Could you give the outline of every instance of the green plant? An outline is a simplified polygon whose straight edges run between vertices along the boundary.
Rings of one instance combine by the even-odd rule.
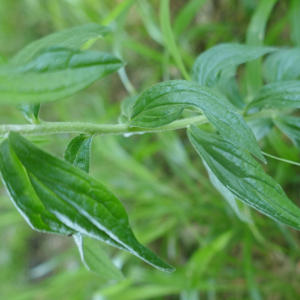
[[[91,24],[58,33],[36,42],[25,48],[10,62],[0,67],[0,100],[2,104],[15,104],[32,125],[1,125],[0,132],[6,139],[2,142],[0,164],[2,178],[13,201],[31,226],[40,231],[74,236],[84,262],[90,269],[107,278],[119,280],[122,276],[101,250],[97,250],[100,261],[92,259],[94,246],[88,237],[95,238],[132,253],[158,268],[170,272],[174,269],[159,259],[156,255],[138,243],[130,230],[126,213],[118,200],[104,187],[86,174],[89,170],[90,150],[93,136],[109,134],[128,134],[166,131],[189,127],[188,132],[189,139],[203,160],[213,184],[237,211],[235,199],[239,199],[274,219],[299,230],[299,210],[287,197],[279,185],[265,173],[260,165],[249,153],[264,162],[264,158],[251,129],[245,121],[256,121],[256,130],[266,134],[270,123],[275,124],[292,139],[295,145],[299,145],[299,119],[293,115],[300,104],[300,87],[297,63],[300,55],[298,49],[287,50],[268,47],[227,44],[216,46],[201,54],[194,63],[192,81],[184,80],[165,81],[148,89],[139,96],[133,96],[123,101],[119,125],[106,125],[79,123],[47,123],[38,119],[39,103],[58,100],[73,94],[105,76],[122,68],[124,64],[117,57],[107,54],[77,49],[83,45],[86,49],[94,38],[108,34],[109,28]],[[82,134],[71,141],[65,153],[65,162],[43,152],[19,135],[41,135],[66,132]],[[169,24],[164,16],[168,11],[167,1],[162,1],[161,8],[164,37],[176,64],[185,78],[189,78],[175,44]],[[249,91],[248,103],[244,102],[237,92],[234,77],[237,65],[248,63]],[[264,65],[267,84],[262,87],[251,77],[251,61],[256,65],[258,57],[269,54]],[[207,133],[194,126],[209,122],[220,133]],[[193,109],[189,117],[179,119],[187,108]],[[106,268],[95,268],[96,263],[100,264]]]

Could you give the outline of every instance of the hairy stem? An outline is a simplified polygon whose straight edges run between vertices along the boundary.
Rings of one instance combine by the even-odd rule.
[[[192,124],[194,125],[198,125],[209,122],[203,114],[195,117],[180,119],[166,125],[154,128],[131,127],[127,124],[94,124],[90,123],[68,122],[41,122],[40,124],[18,125],[0,125],[0,136],[5,136],[8,132],[13,131],[25,135],[42,135],[62,133],[81,133],[101,135],[114,135],[136,133],[153,132],[157,132],[173,130],[185,128]],[[274,117],[277,112],[271,111],[262,111],[244,118],[247,120],[251,120],[257,118],[267,118]]]

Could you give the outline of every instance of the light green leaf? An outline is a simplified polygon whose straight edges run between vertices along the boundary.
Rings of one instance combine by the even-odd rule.
[[[244,109],[246,105],[242,98],[240,94],[238,85],[235,77],[236,75],[236,66],[232,66],[222,70],[216,89],[223,95],[238,109],[242,110]]]
[[[119,123],[124,124],[126,124],[130,122],[130,119],[132,112],[133,107],[138,97],[139,96],[132,96],[125,98],[121,103],[121,114],[119,118]]]
[[[110,30],[109,28],[98,24],[88,24],[61,31],[47,36],[28,45],[22,50],[12,59],[12,63],[16,65],[20,65],[26,63],[36,55],[40,50],[57,45],[74,49],[78,49],[80,47],[85,43],[91,39],[95,39],[97,37],[104,37]],[[36,104],[20,104],[17,108],[26,118],[26,119],[32,123],[38,123],[38,114],[40,105]]]
[[[259,141],[263,138],[269,133],[273,126],[273,122],[268,118],[256,118],[258,119],[254,119],[247,122],[248,126],[250,127],[253,132],[255,137],[256,137],[257,141]]]
[[[211,262],[214,256],[221,252],[227,246],[229,242],[232,237],[232,233],[233,232],[229,231],[222,234],[205,246],[200,248],[196,251],[193,254],[187,263],[185,267],[186,272],[190,279],[190,283],[189,283],[191,287],[196,286]]]
[[[103,249],[102,250],[101,242],[97,240],[87,237],[85,237],[79,234],[76,234],[73,236],[80,253],[81,259],[88,270],[96,274],[109,280],[118,280],[116,281],[124,280],[124,276],[121,272],[110,259]]]
[[[274,51],[274,48],[268,47],[259,47],[249,46],[237,44],[221,44],[211,48],[199,55],[195,62],[193,66],[192,75],[192,79],[202,85],[210,87],[216,84],[219,78],[220,73],[222,70],[231,66],[237,66],[246,62],[253,60],[273,51]]]
[[[181,8],[178,14],[175,19],[173,29],[174,27],[174,31],[175,35],[181,35],[186,28],[191,22],[200,9],[207,1],[208,0],[190,0]]]
[[[265,108],[300,108],[300,81],[288,81],[276,82],[265,85],[261,89],[252,102],[248,106],[249,112],[254,112],[260,109]]]
[[[237,113],[234,107],[230,104],[226,98],[213,90],[193,82],[181,80],[174,80],[157,84],[145,91],[137,100],[133,108],[130,125],[144,127],[158,127],[175,121],[182,113],[184,109],[191,106],[201,109],[211,123],[218,129],[220,133],[233,142],[249,151],[263,161],[265,161],[258,146],[255,138],[252,132],[240,114]]]
[[[40,104],[18,104],[16,107],[25,117],[28,121],[32,123],[37,124],[39,123],[39,119],[38,116],[40,108]]]
[[[110,32],[110,28],[99,24],[87,24],[78,26],[51,34],[28,45],[19,52],[12,60],[13,63],[17,65],[21,65],[29,61],[42,49],[54,46],[59,46],[68,48],[77,49],[85,43],[91,39],[98,37],[104,37]]]
[[[91,147],[93,136],[87,136],[83,134],[81,134],[72,139],[67,148],[64,154],[64,159],[80,169],[86,172],[87,173],[89,173],[90,161],[91,151]]]
[[[261,0],[258,4],[257,8],[251,18],[251,20],[247,30],[246,43],[249,46],[262,46],[264,42],[265,34],[267,23],[274,6],[278,0]],[[258,59],[247,63],[246,68],[246,80],[249,98],[251,99],[257,92],[261,87],[263,82],[262,78],[262,74],[261,59]]]
[[[296,147],[300,148],[300,119],[299,117],[285,116],[281,116],[273,119],[273,121],[278,128],[287,135]]]
[[[164,40],[164,45],[170,54],[172,55],[177,66],[181,72],[184,78],[188,80],[190,79],[190,77],[186,70],[179,51],[176,42],[172,29],[170,14],[169,5],[169,0],[161,0],[160,3],[160,19],[161,29],[163,34]]]
[[[209,167],[221,183],[229,190],[240,200],[264,214],[275,220],[294,228],[300,230],[300,209],[294,204],[288,198],[281,187],[271,177],[266,174],[262,168],[257,162],[249,153],[238,147],[222,137],[215,134],[209,134],[201,130],[194,126],[191,126],[188,131],[188,135],[191,142],[202,159]]]
[[[116,247],[126,250],[159,269],[170,273],[175,269],[161,260],[151,251],[137,241],[130,227],[127,214],[120,201],[105,187],[90,176],[69,163],[52,156],[40,150],[16,133],[10,132],[8,139],[3,142],[0,147],[0,167],[3,180],[14,202],[18,202],[23,209],[39,213],[31,204],[31,196],[23,193],[29,188],[37,205],[42,206],[62,223],[69,228],[81,234],[104,241]],[[22,187],[18,182],[23,183]]]
[[[45,49],[38,53],[34,59],[26,64],[20,66],[6,65],[0,67],[0,103],[16,104],[21,103],[44,102],[58,100],[69,96],[87,87],[96,81],[117,70],[123,66],[123,63],[117,58],[111,54],[91,51],[80,51],[64,48],[56,47],[52,47],[48,49]]]
[[[239,219],[244,222],[251,223],[253,223],[251,219],[241,212],[237,204],[236,199],[232,192],[227,189],[219,180],[211,170],[208,165],[204,162],[204,165],[208,173],[210,181],[217,191],[221,194],[231,207]]]
[[[300,61],[300,48],[295,48],[291,49],[283,49],[269,55],[265,61],[264,66],[264,77],[268,83],[274,82],[281,81],[293,80],[299,78],[300,74],[300,67],[299,69]]]

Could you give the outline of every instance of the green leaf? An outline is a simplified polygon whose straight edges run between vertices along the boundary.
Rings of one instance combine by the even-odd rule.
[[[253,133],[244,120],[241,115],[237,113],[234,107],[230,104],[226,98],[213,90],[193,82],[181,80],[174,80],[157,84],[145,91],[137,100],[133,108],[130,125],[144,127],[158,127],[175,121],[182,113],[184,109],[191,106],[201,109],[208,119],[219,131],[223,135],[238,145],[246,149],[263,161],[265,161],[262,155]]]
[[[300,108],[300,81],[288,81],[276,82],[265,85],[261,89],[252,102],[248,105],[248,109],[250,113],[251,113],[263,108]]]
[[[88,270],[102,277],[106,278],[110,280],[123,280],[124,278],[123,274],[119,270],[110,259],[102,248],[100,241],[87,237],[82,236],[79,232],[73,236],[81,257],[81,259]],[[81,134],[73,139],[69,144],[64,154],[65,160],[87,173],[89,173],[89,169],[91,150],[91,145],[93,136],[88,136]]]
[[[238,85],[235,77],[236,73],[236,66],[232,66],[225,69],[221,72],[220,78],[216,87],[216,89],[220,91],[220,93],[226,97],[236,108],[242,110],[244,109],[246,105],[242,98],[240,94]]]
[[[265,33],[268,20],[270,16],[274,6],[278,0],[261,0],[258,4],[257,8],[251,18],[251,20],[247,30],[246,44],[250,46],[262,46],[264,42]],[[246,80],[249,98],[253,97],[261,87],[263,82],[262,77],[261,59],[258,59],[247,63],[246,68]]]
[[[191,22],[202,6],[208,1],[206,0],[190,0],[185,4],[179,12],[175,19],[173,29],[174,27],[174,32],[176,35],[180,35],[183,33],[186,28]]]
[[[131,96],[124,99],[121,104],[121,114],[119,118],[119,123],[124,124],[126,124],[130,122],[130,119],[132,112],[133,107],[138,97],[139,96]]]
[[[54,45],[68,48],[77,49],[85,43],[91,39],[99,37],[104,37],[110,32],[110,28],[108,27],[97,24],[86,24],[84,25],[78,26],[51,34],[28,45],[19,52],[12,60],[13,63],[17,65],[23,64],[29,61],[42,49],[54,46]]]
[[[221,183],[239,199],[257,210],[273,219],[285,224],[296,229],[300,230],[300,209],[294,204],[288,198],[281,187],[271,177],[266,174],[262,168],[257,162],[249,153],[238,147],[222,137],[214,134],[209,134],[201,130],[194,126],[191,126],[188,131],[188,135],[191,142],[202,159],[209,167]]]
[[[159,269],[168,272],[174,271],[174,268],[161,260],[151,251],[139,243],[136,239],[130,227],[127,214],[120,201],[105,187],[90,176],[69,163],[61,160],[46,153],[37,148],[25,139],[16,133],[10,132],[8,139],[2,143],[0,149],[1,156],[0,163],[1,171],[3,180],[10,194],[14,201],[19,203],[25,209],[32,209],[35,213],[35,207],[31,207],[31,197],[23,192],[19,187],[18,182],[24,182],[23,177],[28,181],[21,186],[31,190],[35,200],[39,205],[44,207],[47,211],[55,216],[59,221],[72,230],[84,235],[104,241],[116,247],[126,250]],[[7,162],[7,157],[11,157],[11,163]],[[12,163],[18,167],[11,168]]]
[[[119,281],[124,280],[124,276],[121,272],[110,259],[102,248],[100,241],[86,237],[79,234],[76,234],[73,236],[80,253],[81,259],[88,270],[96,274],[109,280],[115,280]]]
[[[25,117],[28,121],[32,123],[37,124],[39,123],[39,119],[38,116],[40,108],[40,104],[18,104],[16,107]]]
[[[76,49],[80,47],[85,43],[91,39],[98,37],[104,37],[110,30],[109,28],[98,24],[88,24],[76,27],[75,27],[52,34],[45,37],[28,45],[22,50],[12,59],[12,64],[19,65],[27,63],[31,59],[41,50],[45,48],[51,47],[54,45],[59,45],[62,47],[66,47]],[[17,108],[26,118],[26,119],[32,123],[38,123],[38,114],[40,106],[39,104],[20,104]]]
[[[257,140],[258,141],[259,141],[267,135],[270,131],[274,125],[273,124],[272,120],[269,118],[256,118],[258,119],[249,120],[247,123],[253,132]]]
[[[184,78],[188,80],[190,79],[190,77],[186,70],[179,51],[176,42],[172,29],[170,14],[169,4],[169,0],[161,0],[160,3],[160,19],[161,29],[163,34],[164,40],[164,45],[171,55],[172,55],[177,66],[181,72]]]
[[[295,48],[291,49],[283,49],[269,55],[265,61],[264,66],[264,77],[268,83],[274,82],[281,81],[293,80],[299,78],[300,74],[300,67],[299,69],[300,61],[300,48]]]
[[[244,63],[258,58],[270,52],[274,51],[274,48],[268,47],[259,47],[249,46],[237,44],[231,44],[221,44],[213,47],[199,55],[195,62],[193,66],[192,75],[192,79],[202,85],[210,87],[216,84],[219,78],[219,75],[222,70],[231,66],[237,66]]]
[[[219,180],[211,170],[208,165],[204,162],[204,165],[208,173],[210,181],[217,191],[221,194],[231,207],[239,219],[244,222],[251,223],[253,223],[251,219],[241,212],[236,201],[236,199],[232,192],[227,189]]]
[[[55,233],[65,235],[73,234],[75,231],[67,226],[62,222],[53,214],[47,211],[44,204],[40,200],[33,187],[26,171],[13,150],[8,140],[4,140],[0,145],[0,171],[3,182],[10,197],[17,209],[32,228],[40,232]]]
[[[6,65],[0,67],[0,103],[16,104],[21,103],[44,102],[58,100],[72,95],[88,86],[107,75],[116,71],[123,66],[123,63],[117,58],[111,54],[91,51],[79,51],[65,48],[55,47],[45,49],[38,53],[34,59],[26,64],[20,66]]]
[[[289,137],[289,138],[297,148],[300,148],[300,119],[299,117],[285,116],[281,116],[273,119],[273,121],[277,127]]]
[[[73,139],[71,141],[67,147],[67,148],[64,154],[64,159],[80,169],[86,172],[87,173],[89,173],[90,161],[91,151],[91,147],[93,136],[87,136],[83,134],[77,136]]]
[[[216,239],[215,239],[203,247],[202,247],[195,251],[187,263],[185,267],[186,272],[190,281],[189,283],[190,287],[196,286],[199,281],[204,274],[212,260],[218,253],[222,252],[229,242],[232,237],[232,231],[228,231],[218,236]]]

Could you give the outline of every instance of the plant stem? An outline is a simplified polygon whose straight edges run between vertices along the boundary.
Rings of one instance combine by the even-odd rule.
[[[204,115],[200,115],[200,116],[182,119],[173,122],[167,125],[154,128],[131,127],[127,124],[96,124],[88,123],[66,122],[43,122],[39,124],[21,125],[0,125],[0,136],[5,136],[8,132],[12,131],[17,132],[24,135],[41,135],[61,133],[83,133],[95,135],[109,135],[128,134],[133,133],[156,132],[180,129],[181,128],[185,128],[192,124],[197,125],[202,124],[208,122],[206,117]]]
[[[262,152],[263,154],[274,159],[285,162],[291,164],[298,166],[300,166],[300,163],[294,161],[288,160],[275,156],[269,154],[264,152]]]
[[[68,122],[41,122],[40,124],[18,125],[0,125],[0,136],[5,136],[8,132],[13,131],[25,135],[41,135],[63,133],[83,133],[95,135],[113,135],[137,133],[153,132],[157,132],[173,130],[185,128],[192,124],[194,125],[198,125],[209,122],[203,114],[199,116],[176,120],[169,124],[162,126],[153,128],[131,127],[127,124],[94,124],[90,123]],[[271,118],[281,113],[278,111],[265,110],[245,117],[246,122],[247,121],[258,118]]]

